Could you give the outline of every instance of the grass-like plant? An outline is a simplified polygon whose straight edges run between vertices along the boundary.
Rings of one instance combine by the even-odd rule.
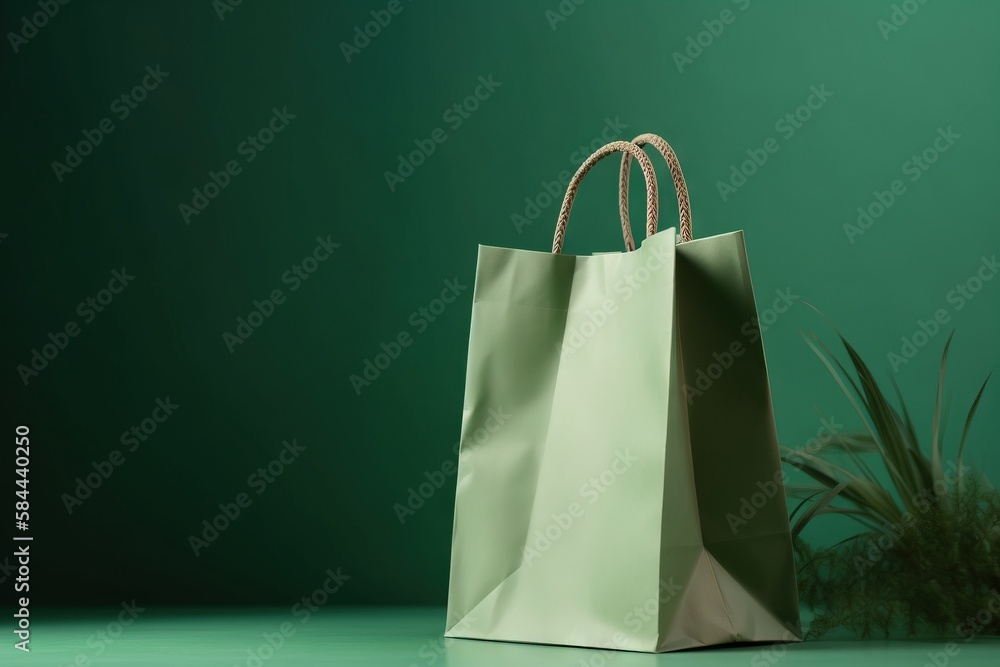
[[[798,449],[782,448],[782,460],[807,474],[814,483],[787,486],[788,495],[802,499],[791,513],[800,597],[815,613],[808,635],[813,638],[840,627],[858,636],[929,635],[968,637],[983,634],[1000,634],[1000,602],[1000,495],[983,476],[963,466],[963,455],[972,421],[990,377],[982,384],[967,414],[955,455],[946,465],[943,440],[946,412],[942,405],[950,335],[941,360],[928,449],[923,448],[896,381],[891,382],[899,405],[892,405],[855,349],[841,336],[853,373],[813,334],[804,338],[845,393],[863,425],[861,431],[833,435],[820,444]],[[858,522],[864,530],[830,547],[813,548],[800,535],[804,527],[825,514],[843,515]]]

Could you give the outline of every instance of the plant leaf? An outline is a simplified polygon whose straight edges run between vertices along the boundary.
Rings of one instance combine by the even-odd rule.
[[[795,538],[815,515],[839,495],[841,491],[847,487],[848,482],[842,482],[829,490],[820,500],[814,503],[799,519],[795,524],[791,532],[792,537]]]
[[[899,403],[901,415],[893,409],[893,414],[900,427],[900,431],[903,436],[906,447],[909,453],[909,459],[923,488],[932,488],[933,482],[930,466],[920,447],[918,436],[904,398],[894,375],[890,375],[890,380]]]
[[[785,487],[786,496],[797,498],[803,498],[816,492],[816,491],[823,492],[827,488],[816,484],[786,484]]]
[[[803,334],[803,337],[805,341],[826,367],[852,405],[872,439],[877,443],[879,442],[875,432],[871,425],[866,418],[855,397],[847,388],[840,374],[834,369],[832,364],[826,354]],[[862,397],[859,391],[857,396]],[[848,378],[853,386],[853,381]]]
[[[913,422],[898,384],[895,375],[890,375],[890,382],[892,385],[899,403],[902,414],[902,421],[905,427],[905,432],[909,437],[909,441],[915,448],[919,450],[919,440]]]
[[[913,506],[919,491],[919,482],[911,463],[898,426],[892,415],[892,409],[874,378],[870,370],[850,343],[841,334],[840,339],[846,350],[859,377],[874,428],[878,433],[882,446],[883,460],[903,505],[912,511],[916,510]]]
[[[789,516],[789,521],[791,521],[802,507],[810,500],[816,496],[824,493],[825,489],[820,488],[818,491],[816,491],[801,501],[794,509]]]
[[[900,520],[902,514],[890,495],[881,484],[862,479],[850,472],[823,459],[804,452],[796,452],[796,457],[782,456],[785,462],[801,470],[827,488],[833,488],[845,480],[849,486],[841,492],[845,499],[855,504],[858,508],[880,517],[884,523],[891,523]]]
[[[849,453],[868,453],[880,451],[873,437],[864,431],[856,431],[845,433],[836,433],[829,436],[817,445],[807,445],[806,448],[810,448],[813,453],[817,453],[827,449],[831,449],[838,450]]]
[[[972,404],[965,422],[958,448],[956,461],[958,484],[959,490],[962,490],[963,480],[963,471],[962,464],[964,449],[972,420],[978,408],[981,399],[987,385],[992,375],[992,370],[980,388]]]
[[[940,364],[937,388],[933,414],[931,441],[931,466],[934,489],[939,483],[945,488],[944,470],[942,448],[942,439],[941,428],[942,414],[941,410],[948,352],[954,335],[952,330],[945,344]],[[947,507],[947,497],[938,495],[940,503]]]

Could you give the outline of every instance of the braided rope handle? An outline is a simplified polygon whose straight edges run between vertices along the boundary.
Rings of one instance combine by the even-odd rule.
[[[583,178],[600,160],[615,152],[622,152],[626,155],[637,159],[646,182],[647,192],[647,236],[657,233],[658,197],[655,173],[650,160],[643,150],[634,143],[625,141],[615,141],[604,146],[592,154],[579,168],[570,181],[560,209],[554,236],[552,250],[555,255],[561,253],[564,242],[566,229],[573,203]]]
[[[676,190],[679,214],[681,242],[691,241],[693,237],[692,229],[690,201],[686,184],[680,164],[672,148],[663,138],[654,134],[641,134],[633,139],[632,143],[640,147],[650,143],[659,151],[666,161]],[[622,158],[619,188],[619,205],[624,236],[627,250],[631,251],[635,249],[629,214],[628,195],[632,154],[626,151]]]

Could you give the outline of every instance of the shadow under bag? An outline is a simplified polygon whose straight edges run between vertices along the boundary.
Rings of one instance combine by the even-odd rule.
[[[551,253],[480,246],[475,284],[457,486],[446,636],[656,652],[735,642],[799,640],[799,615],[791,541],[766,367],[742,231],[692,241],[687,189],[673,150],[657,135],[641,135],[632,142],[612,142],[591,155],[572,178],[560,211]],[[561,253],[569,213],[581,180],[601,158],[623,152],[620,205],[627,252],[572,257]],[[641,147],[649,142],[666,157],[680,201],[680,243],[673,228],[657,233],[658,195],[652,164]],[[647,237],[635,250],[626,205],[631,158],[638,160],[647,184]]]

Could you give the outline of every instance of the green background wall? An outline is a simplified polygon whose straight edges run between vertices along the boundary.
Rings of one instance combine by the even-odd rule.
[[[888,356],[941,308],[956,334],[949,380],[953,400],[952,447],[963,410],[1000,353],[1000,278],[989,281],[959,310],[948,294],[1000,250],[997,211],[1000,92],[999,4],[985,1],[903,3],[913,14],[889,33],[893,2],[563,2],[566,21],[553,22],[559,2],[401,1],[401,11],[348,63],[341,46],[387,2],[243,2],[220,16],[210,0],[166,3],[70,2],[15,51],[8,35],[2,48],[5,89],[0,263],[3,273],[4,431],[27,422],[32,435],[33,604],[287,602],[313,590],[329,568],[351,575],[336,603],[443,603],[446,594],[454,477],[401,525],[393,506],[453,456],[460,425],[471,288],[426,325],[420,313],[451,280],[471,286],[478,243],[547,251],[559,204],[543,200],[539,217],[518,231],[511,217],[581,159],[580,146],[598,139],[609,118],[627,126],[616,139],[657,131],[675,145],[691,189],[696,237],[744,229],[761,311],[784,289],[824,310],[885,379],[892,373]],[[799,336],[803,329],[834,337],[819,317],[797,302],[764,331],[780,439],[799,446],[818,432],[821,414],[855,428],[849,405]],[[615,201],[617,160],[607,160],[589,175],[573,211],[567,253],[620,250]],[[944,333],[939,333],[895,374],[926,431]],[[969,448],[971,462],[999,479],[1000,393],[988,388]],[[188,538],[244,491],[253,503],[196,557]],[[231,353],[222,337],[276,288],[288,299]],[[231,159],[242,169],[189,225],[178,209]],[[51,165],[107,116],[115,129],[60,182]],[[26,386],[17,369],[72,319],[81,330]],[[125,462],[69,514],[63,496],[117,448]],[[413,341],[359,396],[349,379],[404,331]],[[447,139],[391,192],[384,174],[439,127]],[[247,479],[293,439],[306,449],[259,496]],[[906,191],[853,243],[844,229],[898,178]],[[779,148],[725,201],[717,185],[771,137]],[[132,453],[119,438],[169,397],[179,407]],[[250,163],[239,145],[285,107],[295,117]],[[88,323],[77,304],[96,295],[123,266],[135,279]],[[147,66],[169,73],[123,120],[111,103],[142,81]],[[960,136],[915,182],[904,163],[933,145],[940,127]],[[284,274],[316,249],[318,236],[340,246],[296,289]],[[475,92],[481,76],[501,84],[458,126],[446,110]],[[781,119],[807,102],[814,86],[833,94],[792,133]],[[3,32],[19,31],[36,3],[16,0],[2,9]],[[666,172],[656,157],[664,188],[662,228],[675,223]],[[637,175],[631,193],[635,212],[643,202]],[[678,66],[675,51],[697,56]],[[1,465],[10,480],[12,452]]]

